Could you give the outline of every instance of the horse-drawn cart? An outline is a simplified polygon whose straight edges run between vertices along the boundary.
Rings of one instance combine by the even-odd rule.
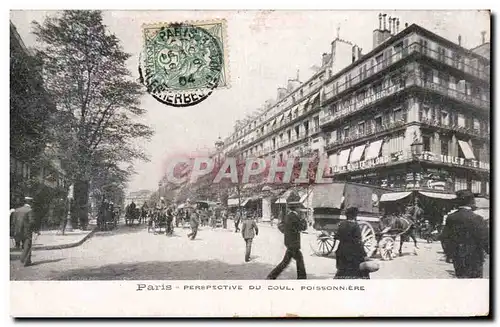
[[[335,251],[338,245],[335,235],[341,221],[346,219],[343,211],[347,208],[353,206],[358,208],[359,212],[357,220],[361,230],[361,236],[365,251],[369,258],[378,252],[383,261],[393,259],[395,253],[394,249],[396,238],[408,232],[412,225],[411,221],[399,216],[393,220],[392,216],[382,218],[381,201],[383,197],[392,194],[390,190],[370,185],[342,182],[335,182],[330,184],[315,185],[313,191],[314,195],[312,201],[314,223],[313,228],[318,231],[317,237],[310,241],[310,247],[316,255],[326,256]]]

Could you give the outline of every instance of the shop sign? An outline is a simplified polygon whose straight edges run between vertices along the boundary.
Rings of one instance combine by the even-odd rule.
[[[340,166],[342,167],[337,166],[333,167],[333,172],[336,173],[340,173],[350,171],[354,171],[358,170],[371,168],[375,166],[384,165],[390,162],[391,160],[392,159],[388,156],[383,156],[378,158],[352,163],[350,163],[345,166]]]
[[[423,160],[436,161],[461,166],[477,168],[488,170],[490,169],[489,163],[478,161],[479,160],[461,158],[452,156],[443,155],[439,155],[429,152],[423,152]]]

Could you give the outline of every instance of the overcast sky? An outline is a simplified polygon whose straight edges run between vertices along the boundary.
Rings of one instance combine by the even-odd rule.
[[[122,42],[125,51],[132,54],[128,67],[134,76],[138,77],[137,67],[139,54],[141,50],[141,25],[145,23],[168,22],[179,22],[220,18],[227,18],[227,27],[230,77],[230,88],[217,90],[207,99],[196,106],[183,108],[170,107],[160,103],[147,94],[142,97],[142,107],[148,111],[142,120],[156,131],[150,143],[142,144],[151,159],[148,163],[138,162],[135,167],[138,173],[130,183],[129,190],[155,189],[160,178],[164,173],[164,163],[169,154],[194,151],[198,148],[212,147],[218,136],[224,138],[231,133],[235,120],[241,119],[261,106],[268,98],[276,98],[276,87],[285,85],[288,78],[295,77],[296,71],[300,69],[300,79],[303,81],[312,75],[311,66],[320,64],[321,54],[328,51],[340,24],[340,37],[356,44],[366,53],[372,49],[372,31],[378,27],[378,11],[193,11],[189,12],[173,11],[104,11],[104,22],[111,32],[115,33]],[[490,23],[488,13],[476,11],[435,11],[383,11],[391,16],[400,18],[401,25],[416,23],[437,34],[456,42],[458,35],[462,35],[462,45],[469,48],[481,43],[481,31],[487,31],[486,39],[490,38]],[[11,11],[11,19],[28,48],[35,45],[35,39],[31,32],[31,21],[43,21],[44,17],[55,12],[33,11]]]

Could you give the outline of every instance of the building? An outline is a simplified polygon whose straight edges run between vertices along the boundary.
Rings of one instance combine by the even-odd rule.
[[[354,43],[337,37],[332,41],[330,53],[322,54],[322,66],[309,80],[302,82],[297,78],[289,80],[286,88],[278,88],[277,101],[267,101],[263,108],[235,124],[234,131],[224,142],[223,153],[227,156],[275,158],[286,159],[291,156],[304,155],[315,152],[322,156],[328,156],[331,176],[336,180],[354,181],[387,187],[399,191],[422,191],[433,196],[447,198],[441,194],[467,188],[476,193],[489,194],[490,168],[490,73],[489,46],[482,32],[482,44],[472,49],[462,48],[460,35],[456,44],[414,24],[400,28],[400,20],[379,14],[379,27],[373,31],[373,48],[366,54]],[[265,195],[258,195],[263,185],[246,185],[258,202],[264,217],[270,205]],[[228,202],[237,203],[231,197]]]
[[[14,25],[10,22],[10,200],[11,206],[19,205],[25,196],[31,196],[35,198],[36,212],[44,217],[53,218],[51,213],[52,207],[51,202],[55,199],[65,199],[67,187],[65,172],[57,155],[57,146],[50,143],[49,118],[57,110],[44,87],[40,71],[31,52],[25,46]]]
[[[126,206],[133,202],[135,203],[137,207],[141,207],[146,201],[148,201],[152,193],[150,190],[141,190],[139,191],[131,192],[126,196],[125,201],[125,206]]]
[[[418,190],[442,193],[466,188],[476,193],[489,194],[490,168],[490,74],[489,45],[485,41],[484,32],[481,45],[471,50],[462,47],[460,35],[456,44],[417,25],[406,27],[399,31],[399,20],[389,19],[388,25],[385,16],[381,14],[379,28],[373,31],[373,50],[353,62],[338,73],[324,82],[320,126],[327,139],[325,150],[329,157],[331,173],[335,179],[355,181],[393,188],[402,191]]]

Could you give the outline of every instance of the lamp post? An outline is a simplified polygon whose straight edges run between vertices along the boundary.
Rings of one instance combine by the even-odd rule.
[[[65,227],[63,230],[62,234],[64,235],[66,230],[70,232],[73,231],[73,228],[71,220],[71,203],[74,197],[74,188],[73,184],[71,185],[70,184],[68,195],[67,197],[68,201],[68,210],[67,214]]]
[[[215,146],[217,154],[217,170],[220,168],[221,164],[221,157],[222,149],[224,145],[224,143],[221,138],[220,135],[215,143]],[[221,187],[219,182],[218,189],[218,201],[221,201]]]
[[[420,158],[423,152],[423,144],[420,139],[417,135],[416,131],[414,134],[414,138],[412,144],[410,145],[412,157],[413,160],[416,161],[413,171],[414,175],[414,187],[419,188],[420,186],[419,180],[416,177],[417,174],[421,174],[421,169]]]

